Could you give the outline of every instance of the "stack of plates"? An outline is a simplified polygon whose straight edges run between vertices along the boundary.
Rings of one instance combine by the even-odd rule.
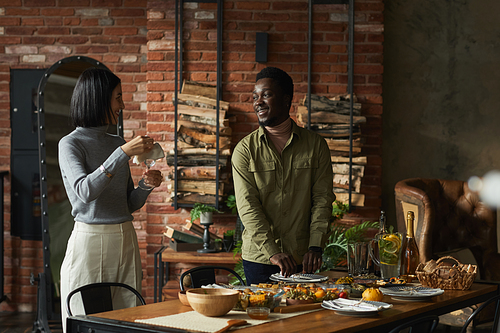
[[[349,316],[374,316],[378,314],[378,312],[386,310],[392,308],[392,304],[382,302],[370,301],[362,301],[358,300],[346,299],[339,298],[334,300],[327,301],[323,301],[322,306],[323,308],[335,311],[337,314]]]
[[[391,298],[395,300],[414,301],[426,301],[435,296],[443,294],[444,290],[437,288],[430,288],[419,286],[418,287],[412,286],[390,286],[388,287],[380,287],[379,290],[385,295],[391,296]]]

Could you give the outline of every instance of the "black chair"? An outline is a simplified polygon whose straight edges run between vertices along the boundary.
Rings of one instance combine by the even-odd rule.
[[[492,332],[496,333],[499,322],[498,314],[500,303],[500,295],[498,295],[491,298],[485,302],[480,305],[469,317],[463,326],[460,332],[463,333],[467,332],[468,327],[481,312],[484,308],[488,307],[492,303],[496,302],[495,309],[494,321],[491,333]]]
[[[409,328],[409,330],[404,332],[413,333],[433,333],[437,326],[439,321],[439,317],[435,315],[430,315],[415,319],[400,325],[389,332],[390,333],[398,333],[403,330]]]
[[[141,294],[135,289],[127,284],[112,282],[104,282],[100,283],[94,283],[82,286],[70,292],[66,298],[67,312],[69,316],[72,316],[70,305],[71,297],[80,292],[86,314],[91,314],[114,310],[112,300],[112,287],[122,288],[132,292],[143,305],[147,304]]]
[[[216,276],[215,274],[216,270],[224,270],[236,277],[239,281],[242,286],[246,285],[242,278],[233,270],[229,268],[221,266],[212,266],[208,265],[206,266],[201,266],[190,269],[182,273],[180,279],[180,287],[181,291],[185,291],[184,280],[185,277],[190,276],[191,282],[187,287],[195,288],[199,288],[204,285],[212,284],[216,284]]]

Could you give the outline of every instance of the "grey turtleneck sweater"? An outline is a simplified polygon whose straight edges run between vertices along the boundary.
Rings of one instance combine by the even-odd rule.
[[[79,127],[69,134],[61,139],[59,143],[59,162],[65,187],[72,207],[72,214],[76,221],[92,224],[116,224],[133,220],[132,213],[143,206],[151,190],[144,190],[139,187],[135,188],[132,180],[128,163],[130,158],[119,147],[127,142],[118,136],[107,133],[107,126],[102,127],[86,128]],[[100,169],[101,164],[114,177],[108,178]]]

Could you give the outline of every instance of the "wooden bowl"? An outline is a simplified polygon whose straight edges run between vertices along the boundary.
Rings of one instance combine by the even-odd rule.
[[[292,305],[305,304],[309,304],[314,303],[314,300],[310,299],[306,300],[292,299],[287,298],[286,300],[286,304],[287,306]]]
[[[190,306],[189,302],[187,298],[186,291],[179,291],[178,293],[178,297],[180,301],[183,305]]]
[[[218,288],[197,288],[193,289],[187,290],[186,294],[190,305],[196,312],[209,317],[213,317],[222,316],[228,313],[236,304],[239,298],[239,291],[237,290]]]

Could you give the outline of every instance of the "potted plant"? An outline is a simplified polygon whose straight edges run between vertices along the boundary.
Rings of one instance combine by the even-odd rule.
[[[226,252],[230,252],[232,250],[234,243],[234,236],[235,230],[229,230],[223,233],[223,240],[224,248]]]
[[[212,216],[214,212],[221,213],[222,213],[214,207],[209,205],[199,203],[195,203],[190,213],[191,219],[191,224],[192,222],[199,218],[200,220],[200,224],[212,224]]]
[[[323,263],[320,271],[326,271],[341,266],[345,266],[347,252],[348,246],[348,242],[353,242],[362,240],[365,236],[368,229],[373,228],[378,228],[379,224],[379,221],[367,221],[349,228],[341,224],[335,223],[335,220],[342,219],[344,215],[349,209],[348,205],[338,201],[334,201],[332,209],[332,222],[331,231],[326,243],[325,246],[322,257]]]
[[[238,213],[237,208],[235,195],[229,195],[226,201],[226,204],[229,209],[231,209],[232,214],[236,214],[237,215],[236,226],[233,237],[234,239],[234,243],[241,241],[241,237],[244,227]]]

